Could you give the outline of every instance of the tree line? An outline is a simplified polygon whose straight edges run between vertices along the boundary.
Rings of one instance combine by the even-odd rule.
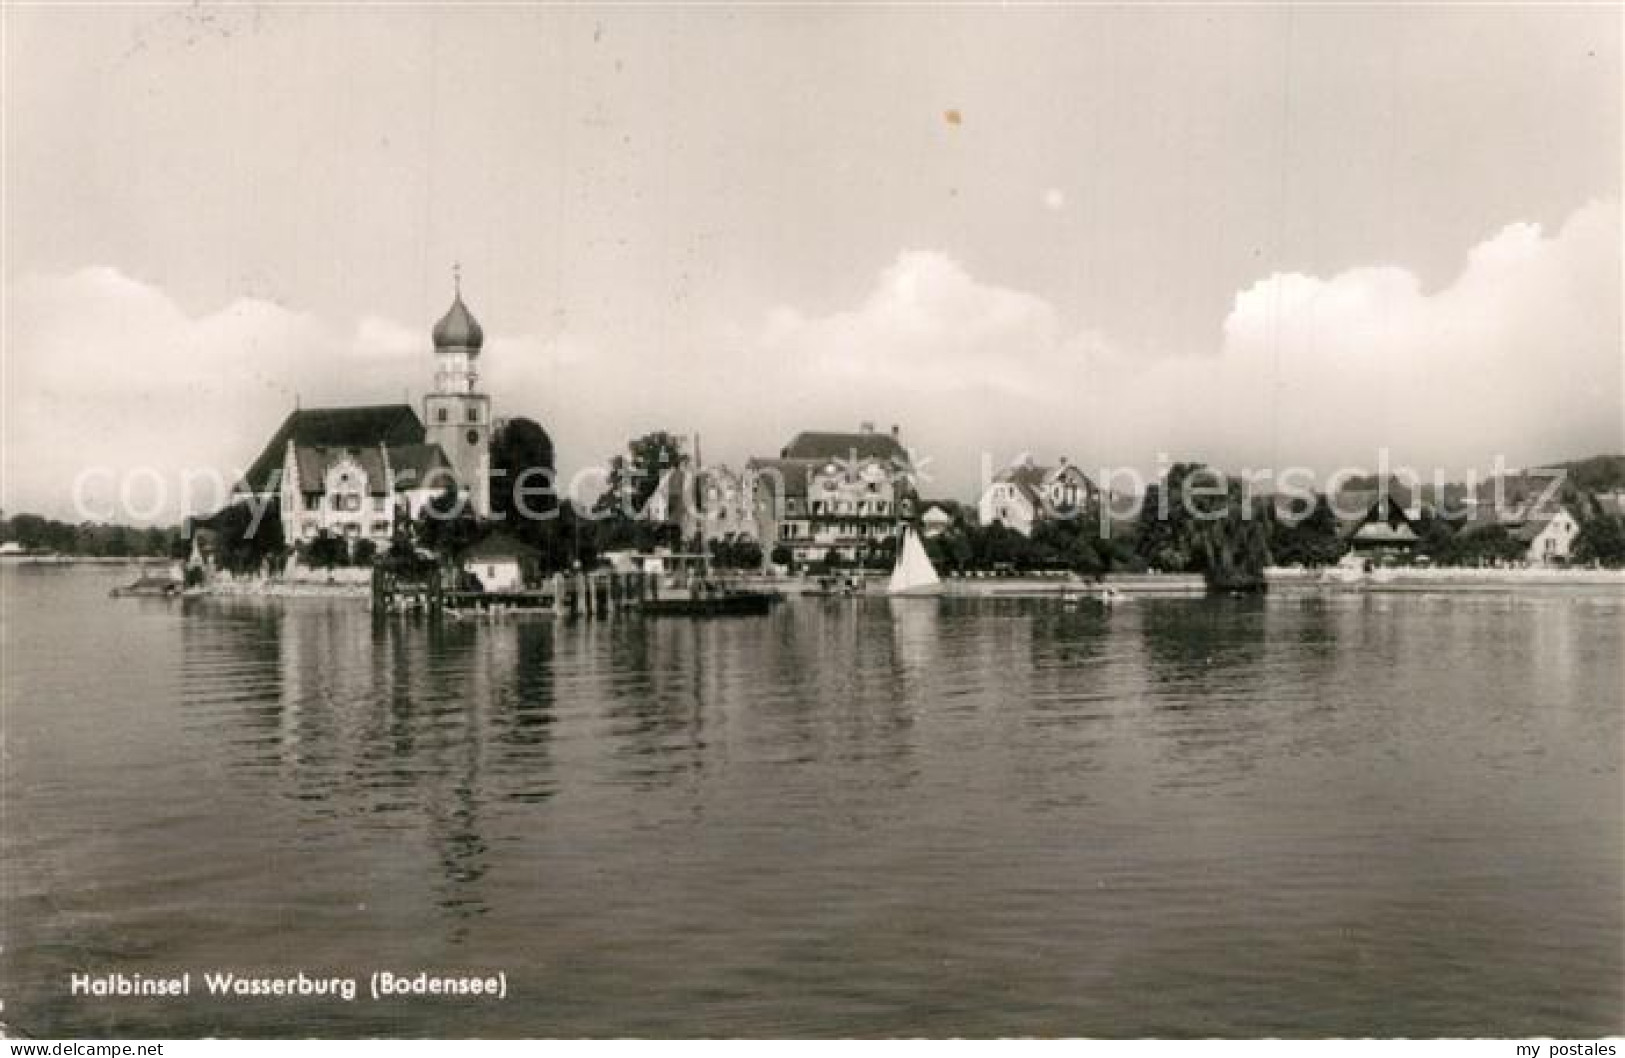
[[[99,557],[180,558],[186,556],[189,546],[181,526],[136,527],[113,524],[84,522],[75,524],[28,513],[20,513],[12,516],[0,515],[0,542],[13,542],[25,550],[48,552],[77,557]]]

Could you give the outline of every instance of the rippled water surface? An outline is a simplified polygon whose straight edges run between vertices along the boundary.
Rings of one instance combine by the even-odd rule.
[[[129,570],[23,567],[0,571],[4,602],[4,1018],[32,1035],[1602,1035],[1622,1026],[1622,660],[1625,602],[1616,592],[1142,600],[1112,611],[1041,601],[796,600],[767,618],[704,621],[377,623],[354,601],[108,600]],[[214,971],[325,973],[506,971],[507,1000],[90,1000],[68,996],[70,973]]]

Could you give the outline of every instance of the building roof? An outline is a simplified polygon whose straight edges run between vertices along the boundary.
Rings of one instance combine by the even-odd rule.
[[[1523,543],[1531,543],[1555,521],[1561,516],[1573,517],[1564,509],[1559,509],[1553,512],[1541,514],[1527,518],[1508,529],[1512,538]]]
[[[870,429],[856,432],[804,431],[797,434],[781,452],[781,459],[827,461],[835,459],[856,461],[877,460],[894,463],[899,466],[909,466],[909,455],[894,433],[880,433]]]
[[[1036,508],[1041,501],[1040,492],[1047,476],[1047,469],[1030,464],[1004,468],[995,477],[993,482],[1013,484],[1027,501]]]
[[[457,484],[455,470],[441,446],[433,443],[422,443],[389,446],[388,455],[396,491],[403,491],[435,484]]]
[[[1415,543],[1419,538],[1410,525],[1403,522],[1395,526],[1381,520],[1372,520],[1364,523],[1351,535],[1354,540],[1363,543]]]
[[[356,447],[336,447],[299,445],[295,444],[295,458],[300,489],[305,493],[325,492],[325,480],[327,472],[340,461],[348,460],[355,464],[366,477],[368,494],[385,496],[389,491],[389,482],[381,448],[376,446]]]
[[[247,492],[260,493],[275,491],[280,485],[279,473],[283,466],[287,445],[291,441],[297,446],[348,448],[376,447],[382,444],[393,445],[421,444],[425,438],[424,427],[411,407],[404,404],[353,407],[298,409],[290,413],[246,473],[241,487]]]
[[[483,330],[464,303],[459,292],[447,312],[433,328],[432,336],[435,348],[462,348],[476,354],[483,346]]]

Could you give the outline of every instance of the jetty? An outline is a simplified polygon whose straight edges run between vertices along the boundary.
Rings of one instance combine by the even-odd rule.
[[[554,575],[540,587],[517,590],[490,591],[458,589],[437,566],[422,579],[404,579],[381,567],[375,567],[372,576],[372,606],[374,613],[421,612],[434,616],[448,614],[540,613],[568,617],[598,618],[641,608],[645,602],[660,599],[659,577],[653,573],[604,571]]]

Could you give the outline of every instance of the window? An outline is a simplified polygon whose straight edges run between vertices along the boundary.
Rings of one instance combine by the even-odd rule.
[[[474,406],[467,407],[467,420],[470,424],[479,422],[479,412],[478,408]]]
[[[379,512],[383,512],[386,508],[386,497],[380,495],[375,497],[373,507],[374,511]]]
[[[473,429],[468,429],[466,436],[467,443],[472,446],[477,445],[480,439],[478,431]]]
[[[448,420],[448,409],[442,407],[437,409],[436,414],[436,421],[440,423],[446,423]]]

